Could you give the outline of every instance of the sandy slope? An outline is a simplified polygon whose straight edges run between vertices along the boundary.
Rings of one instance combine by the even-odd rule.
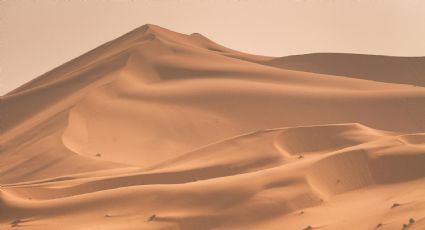
[[[425,86],[425,64],[425,57],[399,57],[383,56],[352,54],[326,53],[317,53],[315,54],[298,55],[271,59],[264,62],[266,64],[285,69],[297,70],[334,75],[384,82],[405,84],[409,84],[415,86]]]
[[[423,75],[424,58],[404,58],[334,54],[322,54],[277,58],[249,55],[223,47],[198,34],[184,35],[148,24],[89,52],[43,75],[2,97],[1,106],[2,132],[0,162],[0,229],[14,227],[25,229],[317,229],[400,229],[412,219],[408,229],[425,229],[425,91]],[[400,73],[413,75],[402,78]]]

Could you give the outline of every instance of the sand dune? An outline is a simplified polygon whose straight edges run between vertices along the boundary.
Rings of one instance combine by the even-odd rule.
[[[425,61],[425,57],[397,57],[354,54],[322,53],[298,55],[272,59],[265,62],[270,65],[280,68],[319,73],[356,78],[361,79],[392,83],[405,84],[416,86],[425,86],[425,67],[423,64]]]
[[[250,55],[224,47],[199,34],[184,35],[153,25],[145,25],[97,48],[43,75],[3,96],[1,105],[2,129],[0,164],[0,229],[14,227],[25,229],[354,229],[402,229],[404,223],[408,229],[425,229],[425,93],[423,73],[424,59],[341,54],[315,54],[279,58]]]

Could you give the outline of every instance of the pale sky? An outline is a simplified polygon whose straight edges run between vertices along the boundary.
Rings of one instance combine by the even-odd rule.
[[[398,56],[425,56],[425,1],[421,0],[140,0],[117,1],[105,0],[0,0],[0,96],[32,79],[102,44],[146,23],[155,24],[178,32],[187,33],[198,32],[227,47],[250,53],[272,56],[282,56],[318,52],[336,52],[374,54]]]

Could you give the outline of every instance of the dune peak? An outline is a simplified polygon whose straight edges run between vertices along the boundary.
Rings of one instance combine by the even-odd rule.
[[[399,58],[359,55],[322,54],[280,58],[256,56],[230,49],[215,43],[199,33],[186,35],[147,23],[76,58],[35,79],[1,99],[0,208],[0,227],[22,227],[36,230],[61,229],[192,229],[314,229],[324,226],[330,230],[344,229],[351,230],[376,228],[397,229],[404,225],[410,228],[423,229],[425,214],[425,191],[420,189],[425,187],[425,92],[423,78],[424,58]]]

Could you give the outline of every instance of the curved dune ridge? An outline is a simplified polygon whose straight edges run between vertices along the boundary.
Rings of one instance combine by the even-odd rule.
[[[224,47],[197,33],[185,35],[153,25],[145,25],[130,32],[52,70],[3,96],[1,100],[0,207],[0,228],[39,229],[298,229],[356,229],[425,229],[425,116],[424,59],[344,54],[314,54],[277,58],[247,54]]]

